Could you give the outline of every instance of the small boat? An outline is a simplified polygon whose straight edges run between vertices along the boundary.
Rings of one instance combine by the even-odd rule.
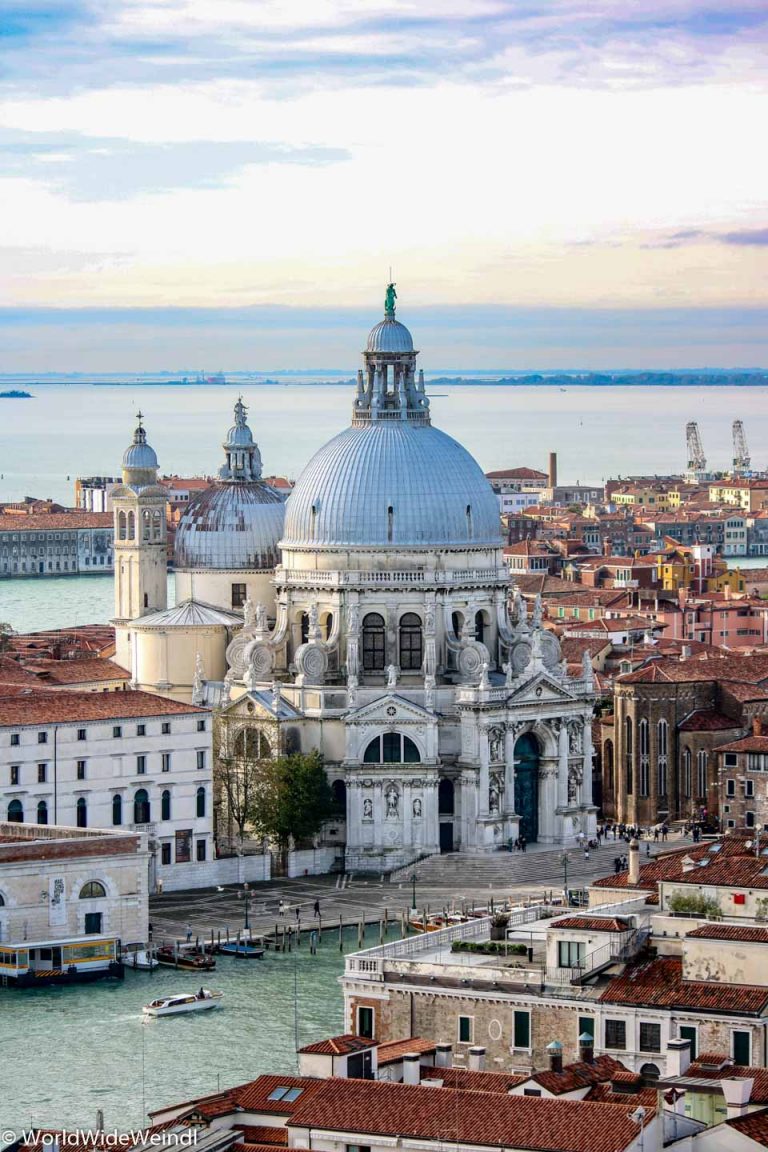
[[[157,950],[156,957],[160,965],[176,967],[182,969],[204,971],[209,971],[215,969],[215,960],[211,957],[180,946],[176,950],[171,946],[163,946]]]
[[[178,994],[154,1000],[142,1008],[145,1016],[156,1017],[204,1011],[217,1007],[223,997],[222,992],[201,988],[197,994],[188,993]]]
[[[219,946],[219,950],[220,954],[235,956],[242,958],[261,959],[266,951],[266,948],[261,941],[253,938],[245,938],[234,941],[229,941]]]
[[[159,962],[151,952],[142,948],[138,948],[134,950],[124,951],[122,959],[125,967],[135,970],[146,971],[151,971],[159,966]]]

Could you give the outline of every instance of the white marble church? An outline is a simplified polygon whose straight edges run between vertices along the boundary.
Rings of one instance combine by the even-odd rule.
[[[177,607],[167,610],[157,555],[153,515],[164,501],[157,483],[157,461],[141,426],[124,459],[124,485],[115,495],[117,653],[139,687],[184,698],[215,702],[220,709],[221,756],[235,760],[254,746],[264,758],[283,750],[322,751],[335,795],[347,814],[344,831],[348,856],[401,859],[436,851],[487,852],[521,836],[555,845],[594,833],[596,812],[591,797],[593,682],[588,660],[579,678],[568,676],[556,639],[513,593],[502,553],[498,504],[479,466],[461,445],[434,427],[410,331],[395,319],[395,292],[389,286],[384,319],[371,330],[358,375],[350,425],[309,460],[285,506],[261,478],[261,460],[239,401],[224,447],[226,460],[215,488],[185,512],[176,541]]]

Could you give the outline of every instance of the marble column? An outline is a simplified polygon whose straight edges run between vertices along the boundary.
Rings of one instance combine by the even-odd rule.
[[[590,719],[586,719],[584,724],[582,741],[583,751],[583,771],[582,782],[579,794],[580,804],[592,805],[593,747],[591,725]]]
[[[569,761],[569,742],[568,727],[566,721],[561,721],[558,736],[558,772],[557,805],[561,807],[567,807],[569,803],[568,796]]]
[[[548,842],[555,842],[555,826],[556,820],[555,811],[558,806],[558,789],[561,766],[557,759],[553,757],[541,757],[540,764],[539,799],[539,839]]]
[[[514,751],[517,735],[517,729],[513,726],[509,726],[505,733],[505,767],[503,812],[506,816],[515,814],[515,786],[514,763]]]
[[[488,732],[484,729],[479,730],[479,759],[480,763],[479,780],[479,795],[478,812],[480,820],[489,816],[489,749]]]

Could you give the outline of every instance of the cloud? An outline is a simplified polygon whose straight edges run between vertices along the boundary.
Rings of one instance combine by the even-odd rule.
[[[676,231],[639,245],[643,249],[675,249],[688,246],[719,244],[738,247],[768,247],[768,228],[748,228],[722,232],[691,228]]]
[[[733,231],[725,233],[719,237],[720,241],[725,244],[739,246],[752,246],[757,247],[768,246],[768,228],[763,228],[759,229],[748,229]]]
[[[13,132],[0,130],[0,164],[5,175],[18,175],[37,180],[64,191],[74,201],[112,201],[132,198],[146,192],[160,192],[182,188],[216,188],[242,169],[255,165],[278,164],[318,165],[338,163],[348,158],[348,153],[339,148],[301,147],[253,142],[210,141],[163,143],[140,143],[118,138],[92,136],[86,137],[72,133]]]

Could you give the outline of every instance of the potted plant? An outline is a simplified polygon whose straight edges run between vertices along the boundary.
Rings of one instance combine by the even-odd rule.
[[[506,930],[510,919],[508,914],[504,913],[496,913],[491,918],[490,939],[496,941],[504,941],[506,938]]]

